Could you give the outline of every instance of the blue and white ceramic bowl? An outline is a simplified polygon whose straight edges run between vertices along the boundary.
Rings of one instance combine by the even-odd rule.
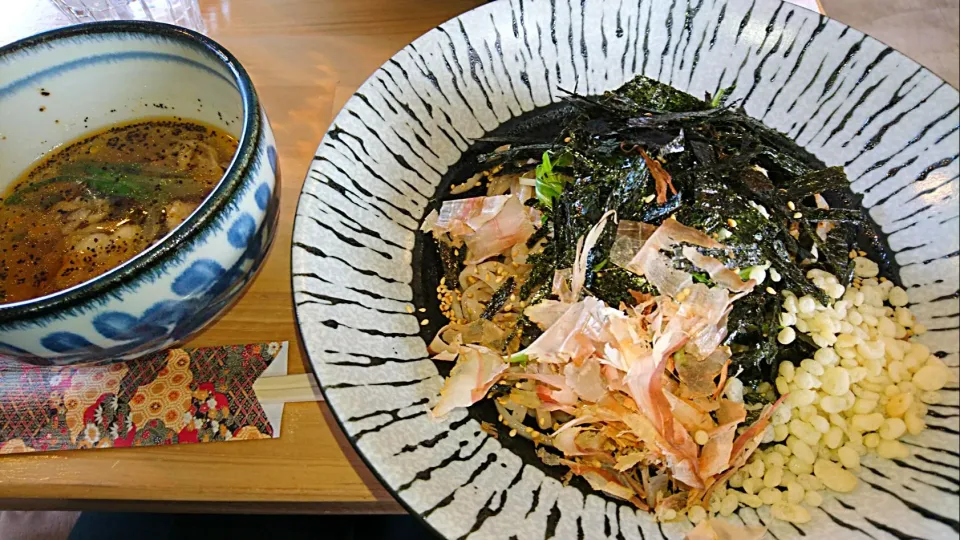
[[[202,121],[228,132],[239,140],[239,148],[226,174],[207,199],[184,223],[150,248],[124,264],[86,283],[37,299],[0,305],[0,356],[40,364],[69,364],[132,358],[182,342],[223,312],[253,278],[273,239],[277,223],[279,175],[274,138],[249,76],[239,62],[218,44],[197,33],[165,24],[138,22],[104,22],[65,28],[42,34],[0,48],[0,189],[4,189],[41,156],[86,133],[135,119],[173,116]]]

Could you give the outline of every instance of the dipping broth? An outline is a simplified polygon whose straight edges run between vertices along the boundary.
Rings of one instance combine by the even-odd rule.
[[[188,217],[220,181],[238,146],[236,138],[211,126],[197,122],[170,118],[115,125],[63,147],[32,166],[6,190],[0,202],[0,303],[20,301],[45,295],[85,282],[125,262],[155,243]]]

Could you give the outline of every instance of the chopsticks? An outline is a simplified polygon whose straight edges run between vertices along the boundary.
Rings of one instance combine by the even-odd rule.
[[[253,388],[261,404],[266,405],[299,402],[323,401],[316,379],[312,374],[296,374],[274,377],[262,377],[254,383]]]

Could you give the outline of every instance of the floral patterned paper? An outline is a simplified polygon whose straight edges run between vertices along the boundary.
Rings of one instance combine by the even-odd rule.
[[[88,367],[38,367],[0,360],[0,454],[55,450],[144,446],[269,438],[277,436],[253,390],[253,384],[281,351],[281,343],[269,343],[192,349],[174,349],[132,362]]]

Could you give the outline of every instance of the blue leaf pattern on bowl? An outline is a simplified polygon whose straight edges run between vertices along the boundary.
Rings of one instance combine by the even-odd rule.
[[[186,296],[200,293],[210,288],[224,272],[223,267],[215,261],[207,259],[200,259],[192,264],[189,268],[177,277],[174,281],[171,288],[174,293],[181,296]]]
[[[137,318],[125,313],[117,312],[105,312],[94,318],[93,325],[98,332],[105,337],[117,340],[130,339],[126,337],[138,322]]]
[[[270,200],[271,192],[270,186],[263,182],[257,189],[255,193],[255,200],[259,209],[266,210],[268,204]]]
[[[267,153],[268,161],[272,171],[273,175],[276,176],[278,168],[278,157],[277,152],[275,146],[271,145],[267,147]]]
[[[101,349],[94,345],[85,338],[72,332],[61,331],[59,332],[54,332],[41,339],[41,344],[52,351],[60,353],[75,352],[80,349],[88,351]]]
[[[251,215],[244,213],[232,224],[228,233],[228,241],[233,246],[241,249],[246,247],[256,228],[256,223],[254,219]]]

